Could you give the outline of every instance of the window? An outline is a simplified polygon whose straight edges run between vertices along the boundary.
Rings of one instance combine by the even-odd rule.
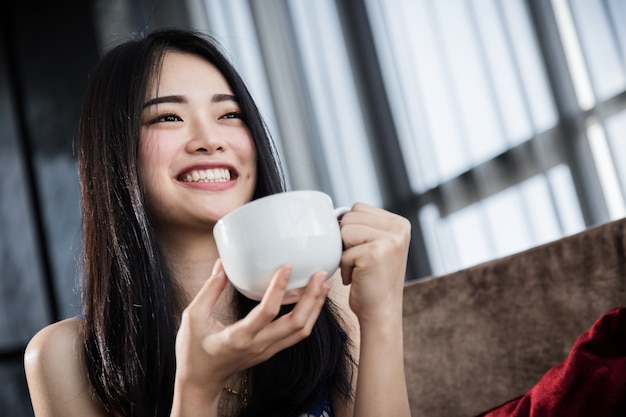
[[[365,0],[352,2],[284,0],[218,2],[205,0],[210,32],[218,33],[235,57],[244,77],[261,96],[262,110],[273,121],[269,126],[279,139],[292,188],[318,188],[331,194],[337,204],[345,205],[360,200],[393,209],[413,221],[417,250],[411,250],[412,263],[419,266],[408,278],[441,274],[535,246],[625,215],[626,169],[619,159],[626,153],[626,42],[626,7],[621,0],[395,0]],[[375,127],[392,125],[391,135],[380,135]],[[381,155],[384,148],[393,146],[398,152]],[[400,174],[407,182],[389,180]],[[376,96],[377,82],[382,86],[382,95]]]
[[[625,177],[614,157],[626,150],[617,138],[626,134],[626,127],[617,114],[607,121],[608,134],[593,110],[604,105],[594,100],[610,100],[624,90],[624,39],[625,7],[618,2],[553,0],[554,11],[520,0],[503,2],[492,0],[397,1],[367,0],[366,4],[405,159],[410,172],[413,191],[424,204],[416,207],[433,272],[440,274],[515,252],[580,231],[589,225],[624,215],[623,185]],[[559,92],[551,82],[551,77],[564,77],[573,79],[572,87],[579,98],[579,106],[574,115],[582,131],[564,128]],[[585,188],[591,186],[580,178],[598,178],[604,192],[602,202],[588,212],[601,214],[583,216],[585,207],[594,204]],[[563,44],[567,73],[554,74],[558,64],[545,52],[554,46]],[[588,84],[593,100],[586,98],[580,79]],[[551,29],[558,31],[560,38],[548,39],[545,34]],[[572,59],[572,45],[579,50],[578,60]],[[575,19],[563,20],[563,13],[570,13]],[[568,149],[578,146],[580,156]],[[545,21],[539,21],[536,13],[542,13]],[[542,25],[552,25],[542,31],[536,29]],[[576,137],[582,137],[583,145],[578,145]]]

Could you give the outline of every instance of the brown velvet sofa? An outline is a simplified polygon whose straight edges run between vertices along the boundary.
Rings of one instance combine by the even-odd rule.
[[[603,314],[615,307],[626,305],[626,218],[594,227],[580,233],[512,255],[449,274],[407,283],[404,296],[404,327],[406,375],[413,417],[470,417],[520,395],[532,387],[547,370],[565,359],[578,336],[584,332]]]

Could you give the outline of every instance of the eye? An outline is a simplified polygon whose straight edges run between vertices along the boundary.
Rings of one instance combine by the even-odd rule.
[[[245,120],[243,115],[239,112],[235,111],[231,112],[229,112],[220,117],[219,119],[223,120],[226,119],[236,119]]]
[[[181,122],[184,120],[174,113],[165,113],[167,114],[162,114],[155,117],[149,121],[149,124],[163,123],[174,122]]]

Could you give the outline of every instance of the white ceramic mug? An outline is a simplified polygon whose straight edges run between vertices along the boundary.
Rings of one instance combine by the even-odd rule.
[[[331,199],[327,194],[317,191],[291,191],[270,195],[250,202],[230,212],[217,222],[213,232],[225,272],[234,287],[249,299],[261,300],[275,272],[283,265],[291,265],[292,271],[283,304],[295,302],[299,294],[316,272],[325,271],[330,277],[339,266],[342,250],[342,243],[338,221],[349,209],[344,207],[335,209]]]

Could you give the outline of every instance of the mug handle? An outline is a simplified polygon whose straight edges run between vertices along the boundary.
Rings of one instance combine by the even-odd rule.
[[[334,214],[338,221],[340,221],[344,214],[345,214],[351,210],[351,208],[349,207],[339,207],[335,209],[334,210]]]

